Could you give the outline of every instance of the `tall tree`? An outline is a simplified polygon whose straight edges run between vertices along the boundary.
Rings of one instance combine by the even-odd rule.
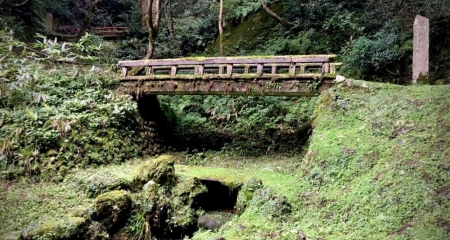
[[[91,6],[89,8],[83,24],[78,34],[78,36],[82,36],[85,35],[86,32],[91,20],[93,12],[95,8],[100,1],[101,0],[95,0]]]
[[[145,14],[143,18],[144,25],[148,32],[148,39],[149,41],[146,55],[144,59],[148,59],[152,58],[154,50],[154,44],[159,32],[160,23],[161,17],[161,0],[140,0],[143,2],[141,2],[145,10],[144,13]]]
[[[288,28],[290,27],[290,24],[286,21],[280,17],[267,6],[264,0],[260,0],[261,4],[263,8],[266,12],[269,15],[285,27]]]
[[[223,14],[223,0],[220,0],[219,13],[218,27],[219,29],[219,36],[220,54],[222,56],[224,56],[224,52],[223,37],[223,28],[222,23],[223,25],[223,18],[222,20]]]

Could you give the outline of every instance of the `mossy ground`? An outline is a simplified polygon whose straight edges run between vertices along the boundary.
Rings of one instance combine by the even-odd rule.
[[[247,208],[242,215],[225,224],[218,232],[200,231],[193,239],[209,239],[220,237],[227,239],[297,239],[301,230],[310,239],[448,239],[450,234],[450,86],[401,86],[353,81],[336,87],[321,96],[316,109],[314,129],[306,155],[288,156],[240,157],[230,152],[210,152],[191,155],[181,154],[175,155],[175,167],[177,176],[217,179],[230,186],[244,183],[251,177],[261,178],[264,186],[285,197],[291,206],[291,212],[281,217],[263,215],[264,211],[253,207]],[[0,229],[0,239],[7,239],[17,234],[31,222],[37,222],[54,218],[68,218],[72,212],[91,204],[94,200],[88,197],[85,188],[77,186],[83,182],[69,180],[92,176],[99,182],[118,175],[131,181],[129,177],[142,162],[138,160],[120,165],[112,165],[90,170],[79,170],[61,183],[32,184],[1,182],[3,193],[0,197],[1,206],[0,222],[5,226]]]
[[[223,41],[225,53],[227,55],[239,55],[243,56],[248,55],[247,52],[254,52],[260,46],[267,42],[273,34],[275,28],[277,27],[278,23],[273,19],[262,9],[261,9],[250,15],[236,26],[231,25],[224,28],[224,37]],[[219,37],[213,43],[208,46],[206,53],[213,55],[219,55]],[[282,4],[275,4],[273,10],[274,12],[279,13],[282,11]]]

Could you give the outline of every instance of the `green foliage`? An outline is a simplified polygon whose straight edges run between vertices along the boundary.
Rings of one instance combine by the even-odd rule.
[[[64,44],[60,45],[43,37],[43,41],[36,44],[41,53],[36,54],[34,49],[30,49],[22,43],[15,40],[10,32],[2,31],[0,48],[7,53],[1,60],[0,80],[2,80],[0,102],[1,110],[0,149],[6,163],[1,172],[2,177],[15,177],[21,175],[40,175],[45,178],[59,179],[66,174],[68,170],[92,164],[117,163],[141,154],[138,130],[140,126],[134,114],[136,106],[128,96],[117,95],[113,90],[115,86],[115,76],[98,67],[85,68],[78,66],[47,65],[48,61],[64,61],[76,59],[93,59],[72,52]]]
[[[342,58],[343,66],[342,70],[343,74],[350,76],[354,76],[359,79],[372,79],[381,71],[385,71],[385,75],[391,75],[390,81],[394,81],[394,78],[401,76],[399,61],[405,56],[405,51],[399,46],[400,40],[397,32],[392,30],[384,29],[378,32],[371,38],[363,36],[352,42],[349,42],[347,46],[343,50],[343,56]]]
[[[172,109],[171,115],[175,115],[176,129],[175,134],[186,135],[199,131],[211,144],[221,141],[220,136],[231,139],[231,143],[228,147],[232,148],[241,153],[251,153],[263,154],[274,151],[295,151],[302,148],[302,142],[306,139],[309,126],[309,117],[312,113],[315,99],[280,97],[259,97],[203,96],[160,96],[159,99],[164,109]],[[191,135],[192,146],[188,146],[191,150],[195,149],[202,150],[201,144],[195,146],[195,140]],[[196,134],[198,138],[203,137]],[[174,145],[181,143],[177,141]]]

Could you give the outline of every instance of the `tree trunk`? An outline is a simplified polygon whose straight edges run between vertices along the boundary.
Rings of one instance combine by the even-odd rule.
[[[161,17],[160,12],[161,14],[160,8],[161,10],[161,0],[149,0],[148,3],[147,8],[146,15],[144,18],[146,26],[147,29],[149,34],[148,36],[149,42],[147,51],[146,55],[143,59],[148,59],[152,58],[154,50],[154,43],[157,37],[159,30],[160,21]],[[153,13],[155,13],[155,16],[153,16]]]
[[[21,3],[11,5],[14,7],[19,7],[24,5],[30,1],[31,0],[25,0]],[[2,1],[3,2],[2,0],[0,3],[0,5]]]
[[[101,0],[95,0],[93,4],[89,7],[86,17],[81,29],[80,30],[78,36],[82,36],[85,35],[86,32],[91,20],[93,12],[95,8],[100,1]]]
[[[222,25],[223,21],[222,19],[223,13],[223,0],[220,0],[219,18],[218,23],[219,32],[219,36],[220,54],[222,56],[224,56],[224,52],[223,37],[223,29]]]
[[[289,23],[280,17],[269,8],[266,4],[264,0],[260,0],[261,4],[263,8],[266,12],[268,14],[278,22],[284,26],[285,28],[289,28],[290,27],[290,23]]]
[[[177,41],[176,40],[176,37],[173,24],[173,16],[171,0],[166,0],[166,6],[165,15],[166,19],[168,22],[168,28],[169,34],[171,37],[173,42]]]

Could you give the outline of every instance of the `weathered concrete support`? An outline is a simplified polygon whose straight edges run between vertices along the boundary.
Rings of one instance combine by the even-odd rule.
[[[146,140],[143,144],[143,147],[146,147],[151,153],[156,154],[163,152],[163,134],[166,124],[166,118],[161,108],[158,100],[156,96],[152,95],[144,94],[136,97],[138,105],[138,109],[139,115],[142,119],[141,125],[142,129],[141,134],[144,134]]]
[[[119,91],[125,94],[134,94],[171,95],[247,95],[270,96],[313,96],[319,94],[322,90],[330,88],[333,83],[332,79],[319,80],[307,79],[278,81],[267,79],[255,79],[251,81],[235,80],[189,80],[133,81],[122,81],[119,87]]]

